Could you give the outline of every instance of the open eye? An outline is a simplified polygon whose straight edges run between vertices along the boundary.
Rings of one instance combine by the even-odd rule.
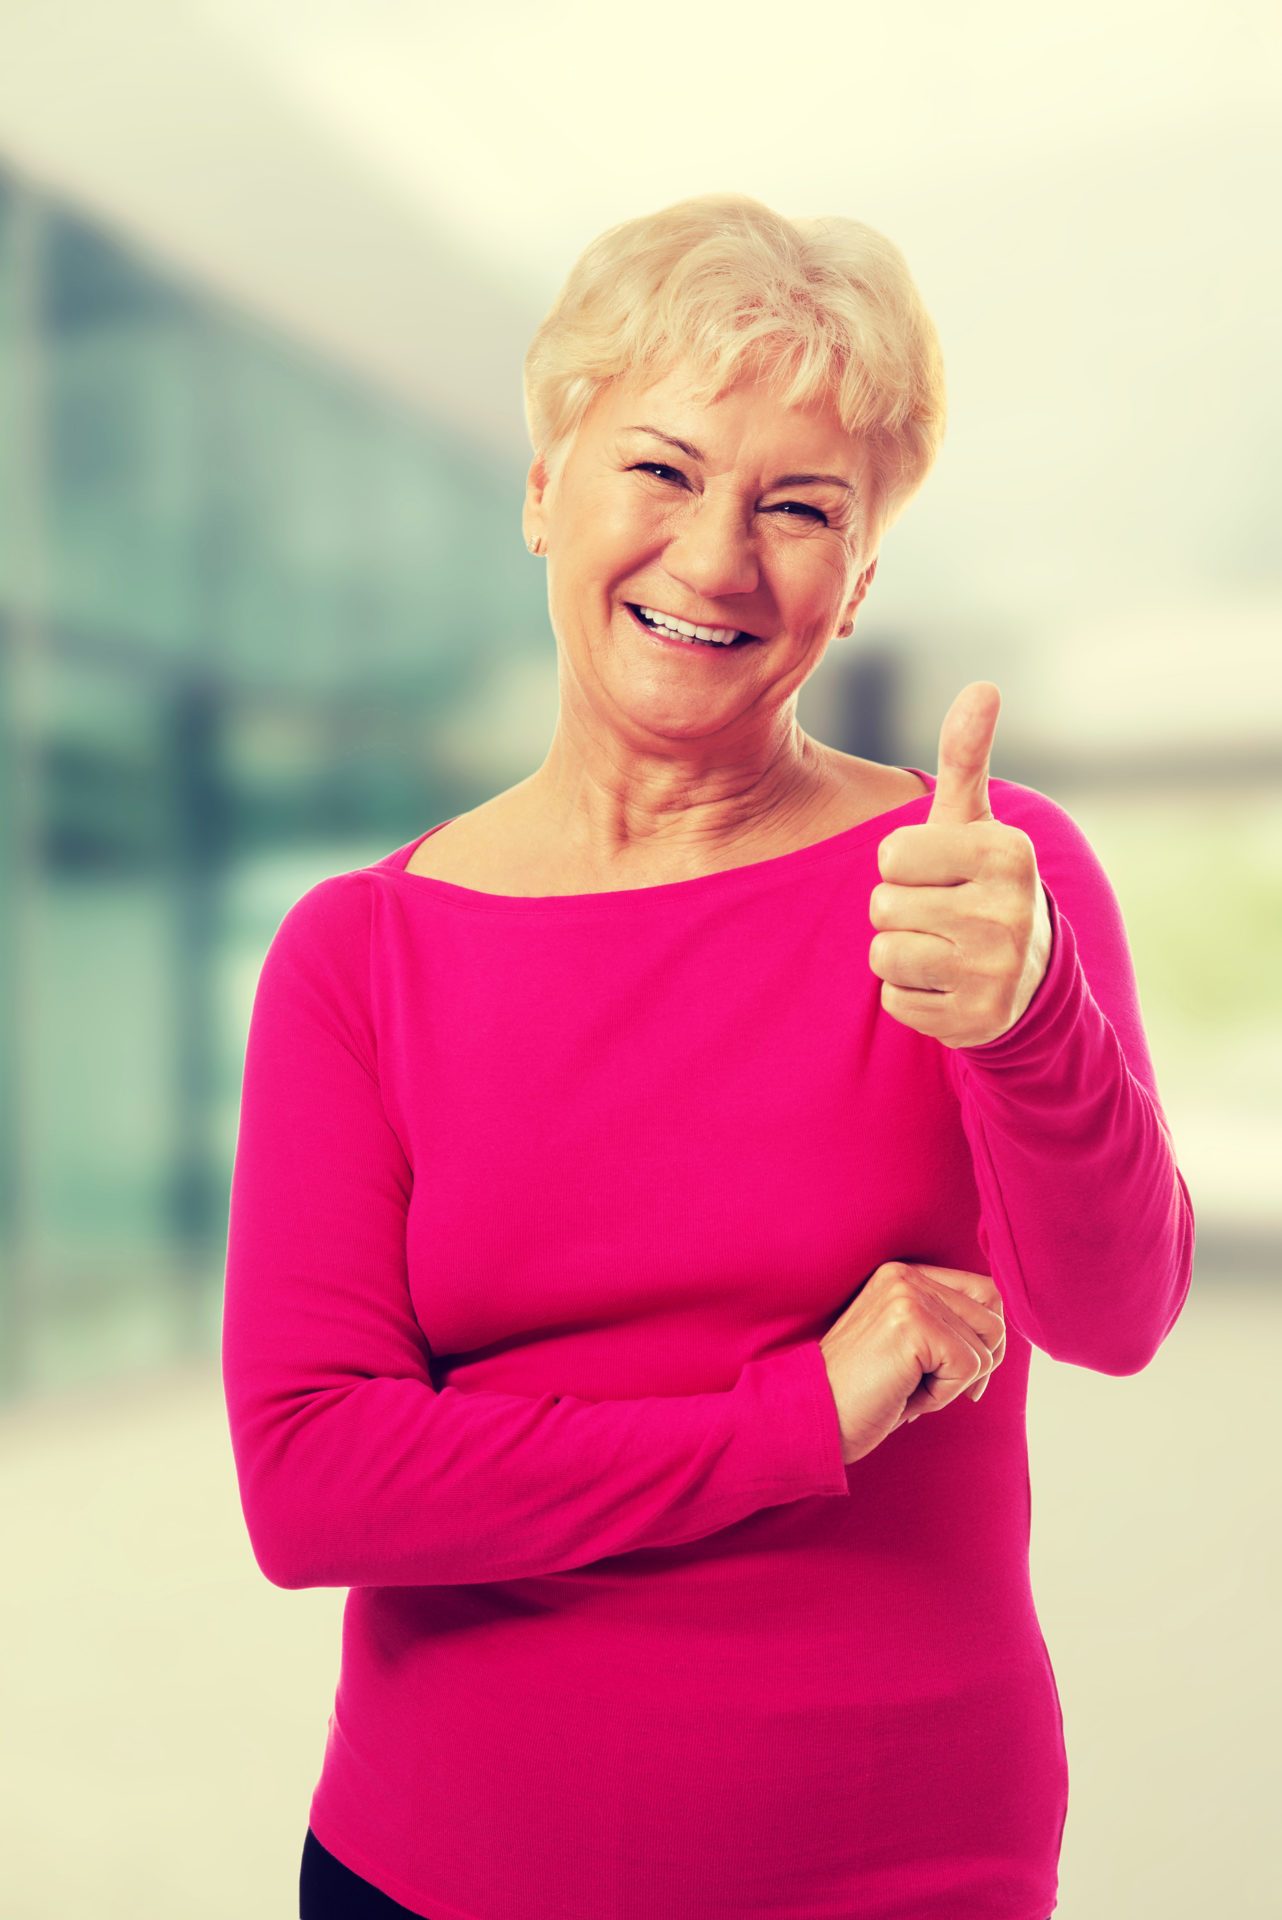
[[[646,462],[633,466],[630,471],[655,472],[662,474],[669,474],[684,481],[684,476],[674,469],[661,463],[653,462]]]
[[[768,512],[783,513],[786,508],[796,508],[804,515],[810,516],[826,525],[828,524],[827,516],[820,510],[807,503],[790,501],[764,510]],[[684,476],[677,470],[663,463],[647,462],[634,466],[628,470],[670,475],[684,484]]]
[[[798,508],[803,514],[812,516],[823,523],[828,524],[827,516],[820,510],[807,503],[790,501],[765,510],[771,512],[782,512],[788,507]]]

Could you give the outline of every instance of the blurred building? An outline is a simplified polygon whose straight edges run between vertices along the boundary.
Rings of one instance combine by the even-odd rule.
[[[285,908],[318,874],[377,854],[482,794],[450,723],[535,632],[544,585],[520,542],[518,493],[493,450],[203,289],[10,171],[0,172],[0,609],[0,1073],[6,1092],[0,1141],[1,1352],[6,1393],[208,1347],[218,1316],[228,1183],[247,1005],[262,953]]]

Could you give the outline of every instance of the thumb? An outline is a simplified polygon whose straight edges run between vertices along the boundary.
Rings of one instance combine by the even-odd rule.
[[[989,803],[988,785],[990,756],[1000,705],[1000,692],[993,682],[972,682],[962,689],[946,714],[939,738],[937,782],[926,824],[956,825],[994,818]]]

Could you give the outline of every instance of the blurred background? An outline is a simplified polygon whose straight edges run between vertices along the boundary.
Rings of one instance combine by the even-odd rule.
[[[240,1516],[218,1378],[222,1268],[246,1026],[261,958],[286,909],[319,877],[369,862],[535,770],[556,724],[556,675],[542,564],[524,550],[521,357],[576,255],[602,228],[699,191],[745,190],[790,215],[851,214],[900,245],[943,338],[951,421],[937,468],[887,540],[852,642],[832,649],[799,702],[806,730],[847,752],[934,768],[941,718],[966,681],[992,678],[1004,696],[992,770],[1054,796],[1084,827],[1123,904],[1160,1091],[1198,1217],[1197,1271],[1184,1316],[1145,1375],[1113,1381],[1034,1357],[1030,1407],[1037,1602],[1063,1696],[1072,1783],[1060,1915],[1275,1913],[1263,1812],[1277,1802],[1276,1530],[1255,1521],[1276,1430],[1250,1363],[1282,1321],[1282,593],[1278,501],[1282,28],[1272,7],[1089,1],[1051,13],[929,0],[866,20],[830,1],[763,14],[655,0],[627,25],[578,0],[442,11],[406,0],[135,0],[40,7],[2,0],[0,24],[0,1479],[19,1539],[4,1599],[11,1652],[3,1793],[16,1816],[5,1915],[54,1920],[93,1898],[103,1915],[287,1914],[337,1670],[340,1591],[277,1591],[256,1572]]]

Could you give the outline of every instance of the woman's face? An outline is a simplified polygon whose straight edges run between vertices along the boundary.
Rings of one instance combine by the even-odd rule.
[[[864,558],[870,532],[862,451],[828,408],[786,409],[755,382],[743,382],[713,404],[694,404],[684,370],[646,387],[620,381],[597,395],[555,487],[537,457],[529,470],[525,533],[542,535],[547,553],[550,613],[564,667],[597,712],[603,704],[647,729],[669,734],[721,733],[739,718],[747,725],[782,706],[816,667],[835,632],[850,622],[875,572],[876,557]],[[732,646],[663,644],[629,610],[640,605],[690,622],[757,635]]]

